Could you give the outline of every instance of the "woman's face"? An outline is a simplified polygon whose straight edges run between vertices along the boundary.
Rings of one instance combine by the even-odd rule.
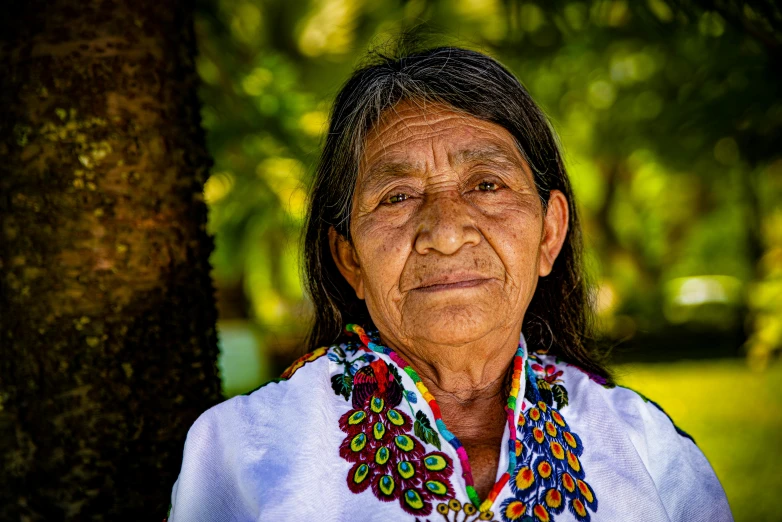
[[[520,154],[510,133],[501,126],[459,113],[441,104],[426,104],[425,112],[419,105],[405,101],[387,112],[367,136],[353,203],[350,243],[331,231],[332,252],[338,267],[360,299],[365,299],[371,317],[386,342],[406,344],[417,341],[453,345],[477,341],[495,329],[520,331],[523,315],[533,295],[538,277],[548,275],[567,231],[567,202],[560,192],[552,191],[546,217],[529,168]]]

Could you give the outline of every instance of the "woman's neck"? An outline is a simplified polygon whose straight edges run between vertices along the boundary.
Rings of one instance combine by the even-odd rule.
[[[502,394],[507,373],[517,351],[520,332],[520,327],[499,331],[492,331],[480,338],[457,345],[446,345],[424,339],[398,339],[393,337],[387,338],[381,333],[381,341],[410,363],[442,407],[442,400],[466,408],[472,403],[478,403],[495,398]]]

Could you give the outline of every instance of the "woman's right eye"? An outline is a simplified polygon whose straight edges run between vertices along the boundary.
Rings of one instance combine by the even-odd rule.
[[[402,202],[408,199],[409,197],[408,195],[403,193],[398,193],[400,194],[395,194],[388,197],[384,200],[385,203],[390,204],[394,204]]]

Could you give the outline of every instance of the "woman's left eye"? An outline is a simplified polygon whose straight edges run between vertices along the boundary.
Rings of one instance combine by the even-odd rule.
[[[476,188],[476,189],[480,191],[489,192],[496,191],[499,187],[497,183],[489,181],[486,181],[479,183]]]

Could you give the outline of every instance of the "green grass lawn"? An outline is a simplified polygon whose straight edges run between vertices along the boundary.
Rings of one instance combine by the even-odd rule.
[[[782,521],[782,385],[782,364],[777,363],[764,373],[753,372],[740,360],[686,361],[674,363],[651,363],[622,365],[616,368],[619,383],[639,391],[662,406],[680,428],[691,434],[714,468],[726,491],[736,522],[762,521],[767,522]]]

